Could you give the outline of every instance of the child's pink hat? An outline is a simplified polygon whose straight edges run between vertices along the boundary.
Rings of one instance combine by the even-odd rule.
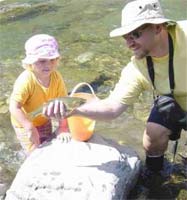
[[[58,44],[55,38],[52,36],[45,34],[38,34],[33,36],[26,41],[25,46],[26,56],[22,61],[23,64],[31,64],[35,63],[39,59],[52,59],[56,58],[60,56],[58,49]]]

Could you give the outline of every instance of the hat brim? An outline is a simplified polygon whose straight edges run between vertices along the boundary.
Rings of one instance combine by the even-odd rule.
[[[57,53],[52,56],[39,56],[41,57],[35,56],[26,56],[22,61],[23,64],[33,64],[39,60],[40,59],[50,59],[48,60],[53,59],[60,57],[60,55],[61,54]]]
[[[132,24],[120,27],[121,28],[117,28],[110,32],[110,37],[115,37],[122,36],[131,32],[136,29],[145,24],[161,24],[167,22],[176,22],[170,19],[162,18],[153,18],[151,19],[147,19],[139,21],[137,21]]]

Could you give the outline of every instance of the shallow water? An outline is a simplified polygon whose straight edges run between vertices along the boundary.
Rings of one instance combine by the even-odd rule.
[[[24,56],[24,42],[32,35],[38,33],[47,33],[55,36],[59,42],[62,56],[62,60],[59,69],[62,73],[69,91],[79,82],[85,81],[90,82],[97,80],[101,77],[100,86],[97,91],[98,97],[104,97],[108,95],[110,90],[114,85],[118,78],[123,65],[127,63],[131,54],[125,46],[122,38],[112,39],[109,38],[109,32],[120,24],[120,13],[124,4],[124,0],[97,0],[93,1],[89,0],[50,0],[46,1],[34,0],[18,0],[5,0],[0,2],[0,19],[0,79],[1,81],[0,90],[0,171],[1,179],[5,182],[10,183],[21,162],[20,146],[10,125],[8,109],[8,101],[12,88],[13,83],[18,75],[22,71],[21,64],[21,60]],[[120,143],[129,145],[134,147],[143,160],[144,154],[142,147],[142,137],[145,121],[150,104],[150,94],[144,94],[144,98],[126,113],[111,122],[97,122],[96,132],[110,138],[114,139]],[[162,0],[164,11],[168,17],[176,19],[187,19],[186,6],[187,8],[187,0]],[[186,179],[183,175],[175,179],[181,184],[174,184],[165,192],[162,187],[159,191],[162,199],[165,198],[166,192],[170,191],[170,199],[178,197],[179,199],[186,195],[186,193],[180,197],[180,192],[174,193],[169,190],[174,188],[175,191],[182,191],[185,189]],[[187,139],[186,133],[183,133],[179,145],[178,152],[181,153],[187,152],[185,143]],[[132,197],[138,199],[147,198],[145,193],[143,195],[136,188]],[[177,156],[177,161],[181,163],[180,156]],[[172,154],[168,151],[168,157],[171,158]]]

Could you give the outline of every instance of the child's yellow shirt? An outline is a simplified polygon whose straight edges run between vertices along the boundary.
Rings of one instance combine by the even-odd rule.
[[[59,97],[67,96],[67,91],[62,77],[60,73],[56,71],[52,71],[50,78],[50,84],[48,88],[45,87],[40,84],[36,78],[33,72],[29,70],[24,70],[19,76],[15,82],[11,96],[11,99],[22,104],[22,110],[27,114],[37,109],[41,106],[46,102],[52,99]],[[34,126],[39,126],[45,124],[47,121],[47,119],[41,115],[32,120]],[[11,116],[11,121],[14,126],[18,127],[22,127],[21,125],[18,121],[14,116]]]

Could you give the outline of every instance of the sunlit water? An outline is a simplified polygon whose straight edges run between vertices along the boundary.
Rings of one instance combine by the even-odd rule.
[[[21,60],[24,56],[24,43],[31,35],[39,33],[47,33],[55,36],[59,42],[62,56],[61,64],[59,68],[63,76],[69,91],[79,82],[85,81],[90,83],[96,79],[101,75],[106,77],[107,80],[103,81],[96,94],[102,98],[108,95],[110,89],[112,89],[119,76],[121,69],[128,61],[131,54],[124,44],[124,42],[121,38],[109,39],[109,32],[114,28],[120,25],[120,20],[121,10],[124,4],[124,0],[53,0],[49,1],[31,0],[26,1],[22,0],[17,1],[13,0],[0,1],[0,12],[4,13],[0,18],[0,78],[1,82],[0,89],[0,166],[0,182],[11,183],[12,179],[20,165],[21,161],[20,146],[10,125],[8,109],[8,102],[14,81],[18,75],[22,71]],[[121,144],[129,145],[136,149],[143,161],[144,153],[142,146],[142,136],[146,119],[150,105],[151,98],[149,94],[144,94],[143,100],[141,99],[126,113],[111,122],[97,122],[95,132],[104,136],[115,140]],[[162,0],[165,14],[170,18],[175,19],[187,19],[187,15],[186,11],[187,5],[187,0]],[[177,185],[173,185],[175,193],[170,192],[173,188],[168,187],[170,198],[180,197],[179,194],[185,187],[186,180],[183,175],[176,180],[183,186]],[[183,133],[180,142],[178,150],[179,153],[184,153],[187,147],[185,143],[187,139],[186,133]],[[137,199],[146,198],[146,194],[139,194],[139,190],[135,188],[133,197]],[[159,190],[161,198],[166,198],[167,191]],[[168,157],[172,157],[172,154],[168,151]],[[176,159],[181,162],[179,155]]]

